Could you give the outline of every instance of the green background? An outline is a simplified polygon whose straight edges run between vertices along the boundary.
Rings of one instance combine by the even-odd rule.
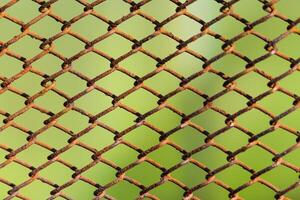
[[[74,69],[92,78],[109,69],[109,62],[96,54],[90,53],[73,62]],[[73,31],[91,40],[105,33],[108,25],[90,15],[70,26]],[[111,99],[96,90],[75,101],[76,106],[95,114],[111,106]],[[163,27],[184,40],[198,33],[201,28],[200,24],[182,15]],[[236,157],[257,171],[272,164],[272,155],[259,147],[255,146]],[[141,113],[149,111],[157,106],[157,98],[141,88],[121,101]],[[133,87],[134,79],[116,71],[110,75],[98,81],[98,85],[118,95]],[[137,39],[141,39],[154,32],[154,25],[139,16],[135,16],[117,27]],[[141,53],[136,53],[119,64],[140,77],[155,69],[156,62]],[[202,62],[185,53],[165,63],[169,68],[176,71],[186,77],[202,69]],[[142,126],[124,136],[124,140],[134,144],[144,150],[158,143],[159,134],[146,127]],[[96,48],[116,58],[131,50],[132,43],[116,34],[95,45]],[[204,135],[191,128],[187,127],[171,135],[170,139],[188,151],[204,144]],[[280,189],[284,189],[298,180],[298,174],[282,165],[260,177],[272,183]],[[268,128],[270,118],[255,109],[238,117],[237,121],[244,127],[256,134]],[[187,90],[167,100],[170,104],[188,114],[200,108],[204,99]],[[283,130],[279,129],[259,139],[278,152],[281,152],[296,143],[296,136]],[[268,80],[253,72],[237,80],[238,87],[252,96],[256,96],[269,89],[267,85]],[[21,0],[4,12],[26,23],[41,13],[38,12],[39,5],[29,0]],[[199,0],[187,7],[187,10],[205,21],[209,21],[219,15],[221,5],[212,0]],[[204,181],[206,173],[191,163],[172,172],[171,176],[192,187]],[[114,21],[129,13],[129,5],[120,0],[108,0],[93,8],[100,14]],[[266,53],[264,49],[265,42],[251,35],[236,42],[236,49],[252,60]],[[159,181],[161,172],[147,163],[143,163],[128,171],[126,175],[135,179],[147,186]],[[278,91],[257,103],[277,115],[292,107],[293,99]],[[160,21],[175,13],[176,4],[166,0],[153,0],[140,9]],[[235,165],[215,175],[217,178],[234,189],[247,182],[251,174]],[[267,14],[262,8],[262,4],[255,0],[241,0],[233,7],[235,12],[252,22]],[[164,95],[178,87],[180,81],[169,73],[163,71],[144,83]],[[119,108],[98,120],[120,131],[134,124],[135,116]],[[69,72],[56,78],[56,88],[72,96],[84,90],[87,83]],[[145,49],[162,58],[176,51],[177,43],[161,35],[142,45]],[[224,89],[222,85],[224,81],[214,74],[207,73],[189,83],[210,96]],[[222,51],[220,41],[206,35],[187,46],[206,57],[211,58]],[[226,163],[226,154],[215,148],[209,148],[191,156],[212,170]],[[236,129],[232,129],[216,137],[214,141],[232,151],[246,144],[249,136]],[[180,123],[181,117],[165,108],[145,120],[165,131],[172,129]],[[99,150],[113,142],[113,134],[98,126],[79,140]],[[122,144],[102,156],[123,168],[130,163],[135,161],[138,154]],[[170,168],[181,161],[181,153],[166,145],[148,156],[166,168]],[[38,48],[41,42],[26,36],[10,46],[9,50],[30,59],[42,51]],[[213,110],[209,110],[191,120],[209,131],[213,132],[225,126],[223,116]],[[38,174],[60,185],[70,180],[72,171],[59,163],[53,163]],[[84,44],[68,34],[54,41],[55,50],[68,58],[84,48]],[[83,6],[73,0],[60,0],[52,5],[52,12],[67,20],[83,12]],[[213,103],[229,113],[233,113],[245,107],[247,99],[233,91],[218,99]],[[30,72],[13,82],[13,86],[31,96],[44,88],[39,83],[44,79]],[[231,38],[243,31],[244,25],[229,16],[213,25],[211,29],[227,38]],[[42,127],[47,116],[35,110],[31,109],[18,117],[13,121],[35,132]],[[59,156],[79,169],[91,162],[91,153],[80,147],[77,145]],[[0,170],[0,177],[17,185],[27,180],[29,170],[13,162]],[[287,23],[275,17],[253,28],[270,39],[274,39],[286,30]],[[213,63],[213,67],[231,76],[244,69],[245,62],[230,54]],[[82,175],[100,184],[106,184],[115,179],[115,170],[104,164],[99,164]],[[19,159],[27,162],[36,167],[44,163],[51,152],[33,144],[30,148],[17,155]],[[289,63],[275,55],[257,64],[258,68],[275,77],[289,69]],[[107,190],[107,194],[119,199],[134,199],[138,196],[140,189],[124,180]],[[48,38],[60,32],[61,24],[47,16],[29,28],[42,37]],[[59,119],[59,123],[77,133],[89,125],[88,118],[74,111],[70,111]],[[15,149],[26,143],[27,134],[10,127],[0,133],[0,143]],[[38,140],[44,142],[57,149],[66,145],[69,136],[65,133],[53,127],[38,136]],[[0,109],[12,114],[24,107],[24,98],[6,90],[0,97]],[[264,185],[257,183],[238,193],[247,200],[273,199],[275,193]],[[32,199],[46,199],[53,188],[39,181],[35,181],[19,191],[21,194]],[[92,199],[95,188],[82,181],[78,181],[63,191],[73,199]],[[292,34],[277,44],[279,51],[297,60],[300,50],[300,36]],[[226,190],[213,183],[194,192],[195,196],[205,200],[217,200],[228,199]],[[36,104],[56,113],[63,109],[64,99],[51,91],[34,101]],[[173,183],[168,182],[149,192],[161,199],[181,199],[184,191]],[[50,75],[60,70],[62,61],[51,55],[47,55],[32,64],[34,68]],[[0,77],[10,77],[22,70],[23,63],[3,54],[0,58]],[[275,4],[278,11],[294,21],[299,16],[300,3],[296,0],[285,0]],[[21,32],[19,26],[4,18],[0,18],[0,41],[5,42]],[[300,96],[299,81],[300,75],[298,71],[280,81],[279,85]],[[295,111],[280,121],[284,124],[299,130],[300,111]],[[285,160],[300,167],[300,148],[285,156]],[[300,199],[300,187],[286,194],[290,199]],[[0,183],[0,199],[5,198],[10,187]],[[0,163],[4,162],[7,152],[0,149]],[[0,0],[0,7],[9,1]]]

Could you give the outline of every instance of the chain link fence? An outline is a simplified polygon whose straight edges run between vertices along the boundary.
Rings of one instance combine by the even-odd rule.
[[[284,0],[185,0],[138,0],[113,1],[109,0],[47,0],[12,0],[0,2],[0,20],[5,23],[0,25],[0,32],[6,32],[0,38],[0,61],[1,97],[0,113],[2,117],[1,132],[0,145],[2,157],[0,167],[0,193],[4,199],[132,199],[125,194],[133,187],[135,191],[134,199],[257,199],[256,193],[268,192],[270,199],[299,199],[299,173],[300,169],[299,154],[300,137],[297,112],[300,105],[299,88],[299,50],[296,45],[299,38],[299,18],[289,17],[289,9],[300,8],[298,1],[288,1],[287,8],[281,9]],[[132,25],[133,31],[127,31],[121,26],[138,16],[141,21]],[[183,54],[190,56],[178,64],[178,68],[172,67],[171,62]],[[147,59],[154,63],[154,67],[147,70],[139,62]],[[164,40],[153,44],[157,51],[149,49],[147,44],[163,36]],[[94,59],[100,59],[95,71],[87,72]],[[245,43],[244,48],[239,48],[239,42],[250,37],[257,41]],[[187,93],[181,106],[172,99]],[[107,182],[101,182],[101,175],[106,176],[110,170],[113,175]],[[192,82],[208,75],[215,78],[203,80],[198,86]],[[181,26],[173,23],[173,28],[168,26],[183,16],[185,20]],[[281,137],[273,138],[271,143],[264,139],[271,135],[284,133]],[[232,20],[221,29],[214,26],[226,20]],[[55,43],[67,35],[72,42]],[[47,61],[37,64],[48,55],[58,61]],[[229,56],[242,62],[239,68],[234,60],[224,61]],[[275,58],[268,68],[263,68],[264,62]],[[204,43],[197,45],[202,51],[191,46],[204,38]],[[274,26],[260,27],[273,20],[277,21]],[[17,32],[10,31],[8,23],[16,25]],[[61,30],[53,29],[48,20],[52,20]],[[36,43],[21,43],[23,38],[29,38]],[[171,42],[176,47],[169,52],[167,42]],[[109,191],[122,183],[126,185],[113,192]],[[74,196],[75,193],[89,194],[85,197]],[[79,69],[75,63],[86,60]],[[104,118],[117,111],[109,121]],[[230,138],[221,138],[234,130]],[[120,51],[129,43],[130,50]],[[130,61],[137,54],[143,58]],[[196,60],[196,67],[192,67],[190,60]],[[93,17],[92,23],[81,21]],[[290,42],[286,45],[280,43],[288,38]],[[151,24],[151,29],[144,28],[143,24]],[[139,143],[131,141],[136,137],[140,137]],[[252,156],[246,153],[258,148]],[[238,121],[251,112],[251,117]],[[86,36],[83,31],[88,31],[93,37]],[[72,43],[80,43],[80,48],[74,47]],[[172,8],[163,9],[166,2]],[[201,17],[201,13],[208,13],[209,17]],[[131,67],[124,67],[127,61],[131,63]],[[254,187],[252,195],[246,191]],[[283,82],[290,77],[295,77],[289,82]],[[134,175],[129,174],[134,170],[140,170]],[[155,79],[162,74],[166,75],[161,79]],[[60,15],[70,15],[68,20]],[[236,22],[242,29],[234,28]],[[15,84],[25,76],[25,81]],[[75,149],[71,156],[64,156]],[[87,97],[83,105],[79,101]],[[210,152],[196,157],[206,150]],[[213,198],[219,192],[221,198]],[[210,112],[219,116],[205,115]],[[256,4],[255,9],[247,4]],[[133,96],[142,90],[142,95]],[[61,12],[54,9],[57,4]],[[173,86],[169,80],[176,80]],[[220,44],[217,49],[213,42]],[[228,175],[221,177],[229,169]],[[196,13],[197,9],[201,10],[200,15]],[[181,175],[175,174],[184,169]],[[87,174],[94,169],[92,176]],[[280,22],[284,28],[279,30]],[[255,189],[258,184],[262,189]],[[120,146],[124,148],[115,152]],[[10,11],[18,7],[18,11]],[[152,79],[154,84],[148,84]],[[27,89],[21,88],[27,84]],[[279,169],[288,171],[275,171]],[[151,120],[156,116],[156,121]],[[100,175],[100,180],[95,178]],[[277,177],[277,182],[272,178]]]

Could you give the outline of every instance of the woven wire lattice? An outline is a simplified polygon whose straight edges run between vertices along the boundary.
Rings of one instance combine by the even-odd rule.
[[[108,190],[121,182],[125,182],[138,189],[137,199],[160,199],[158,194],[151,192],[169,182],[180,188],[181,194],[177,199],[202,199],[201,193],[195,193],[211,185],[215,185],[228,193],[223,199],[247,199],[248,197],[239,194],[258,183],[263,185],[265,190],[271,190],[275,199],[288,199],[288,193],[299,189],[299,175],[300,167],[284,158],[299,149],[300,142],[299,131],[294,127],[286,125],[281,120],[299,109],[300,99],[295,92],[280,85],[280,81],[299,71],[299,58],[294,58],[281,51],[277,44],[292,34],[299,36],[298,25],[300,18],[293,20],[278,11],[275,7],[281,0],[257,0],[263,15],[251,22],[235,11],[235,7],[241,0],[213,0],[208,3],[220,5],[217,16],[209,20],[202,19],[189,11],[189,7],[202,0],[178,0],[162,1],[157,3],[167,2],[173,4],[175,8],[169,16],[161,20],[142,9],[155,1],[149,0],[134,1],[130,0],[123,0],[119,6],[129,8],[126,14],[113,21],[94,9],[111,0],[74,0],[83,10],[67,21],[53,11],[52,6],[64,0],[31,0],[37,6],[38,14],[27,22],[7,12],[23,0],[10,0],[0,7],[0,19],[5,19],[15,24],[21,29],[20,33],[4,41],[0,37],[0,60],[5,56],[21,62],[24,68],[8,77],[0,73],[1,85],[1,95],[11,92],[20,97],[24,105],[10,113],[6,108],[15,102],[4,102],[0,107],[3,123],[0,129],[1,133],[10,128],[17,129],[27,136],[26,141],[14,149],[1,141],[0,147],[5,153],[5,158],[1,160],[0,169],[4,170],[13,163],[20,165],[21,169],[15,170],[16,175],[23,170],[29,171],[26,180],[18,183],[1,172],[0,183],[8,186],[4,199],[32,199],[24,194],[22,190],[38,180],[49,188],[48,199],[74,199],[66,191],[79,182],[85,182],[92,190],[93,199],[116,199]],[[109,62],[110,68],[92,76],[88,76],[73,67],[73,63],[91,52]],[[91,40],[73,30],[73,26],[86,16],[92,16],[105,24],[107,31]],[[138,75],[122,66],[122,62],[138,53],[142,54],[156,63],[156,68],[142,75]],[[114,35],[118,35],[128,41],[132,46],[130,50],[122,55],[115,57],[95,46]],[[118,28],[135,16],[140,16],[144,21],[153,25],[152,32],[140,40]],[[157,99],[157,106],[142,113],[122,101],[141,89]],[[92,92],[101,93],[110,99],[111,105],[94,114],[78,106],[77,102]],[[190,112],[184,112],[168,101],[186,90],[203,99],[203,105]],[[166,25],[183,16],[195,23],[198,30],[196,34],[184,39],[165,29]],[[123,138],[141,127],[147,127],[157,134],[156,144],[144,149]],[[184,75],[168,66],[168,62],[185,53],[203,63],[192,74]],[[119,94],[112,92],[109,87],[103,87],[97,82],[110,77],[114,72],[119,72],[133,80],[134,84],[128,89]],[[258,132],[253,132],[238,122],[238,118],[254,109],[268,118],[267,128]],[[270,165],[255,169],[237,157],[255,147],[258,147],[270,155]],[[280,129],[294,136],[293,144],[278,152],[260,139]],[[264,43],[265,53],[252,59],[245,53],[240,52],[236,47],[236,43],[248,36],[252,36]],[[131,126],[119,131],[113,126],[107,124],[100,119],[117,109],[121,109],[135,118]],[[171,139],[172,135],[188,127],[204,137],[197,147],[186,149]],[[209,36],[222,43],[220,52],[211,57],[205,56],[189,47],[204,36]],[[158,55],[144,48],[145,44],[161,35],[177,44],[176,50],[166,56]],[[192,81],[207,74],[212,74],[222,80],[223,88],[211,95],[192,85]],[[143,164],[147,163],[159,171],[159,179],[147,185],[129,175],[129,171]],[[214,139],[225,134],[232,129],[236,129],[246,135],[248,142],[231,151]],[[238,81],[249,74],[254,74],[266,80],[266,89],[255,96],[239,87]],[[180,82],[175,88],[163,93],[149,86],[145,82],[152,79],[162,72],[166,72]],[[262,176],[279,167],[288,168],[296,179],[290,184],[280,188]],[[138,155],[133,161],[123,166],[119,166],[116,161],[102,156],[121,145],[125,145]],[[250,175],[247,180],[235,187],[218,178],[218,174],[236,165]],[[167,110],[181,118],[179,123],[166,131],[147,119],[162,110]],[[90,133],[99,126],[113,136],[113,140],[100,148],[96,148],[80,140]],[[75,77],[84,81],[85,86],[71,96],[57,87],[57,79],[66,74],[71,74]],[[273,95],[279,93],[292,99],[292,103],[286,103],[287,109],[277,115],[259,103]],[[214,131],[210,131],[200,124],[192,120],[210,110],[225,118],[223,126]],[[84,48],[69,56],[56,50],[55,42],[66,34],[84,44]],[[189,185],[172,174],[187,165],[192,165],[205,173],[205,178],[197,180],[197,184]],[[38,53],[30,58],[15,52],[10,48],[28,35],[39,43]],[[86,172],[101,163],[112,169],[116,175],[112,181],[102,184],[86,176]],[[222,153],[227,159],[224,164],[209,168],[201,159],[195,159],[193,155],[211,148]],[[246,62],[242,69],[230,75],[215,67],[215,63],[229,54]],[[166,146],[180,154],[180,161],[168,168],[148,155],[158,151]],[[32,95],[17,88],[14,83],[30,73],[40,77],[42,89]],[[242,25],[244,30],[228,38],[210,28],[229,17]],[[242,108],[230,113],[214,103],[229,93],[234,93],[247,101]],[[17,119],[33,109],[48,117],[36,131],[18,123]],[[68,178],[64,183],[57,183],[42,175],[43,171],[55,163],[59,163],[70,171]],[[272,39],[255,30],[256,27],[273,19],[281,21],[285,24],[285,30]],[[290,67],[279,74],[271,74],[256,66],[271,57],[276,57],[289,63]],[[31,29],[35,24],[42,23],[45,17],[53,18],[62,29],[46,38]],[[79,167],[63,159],[62,155],[76,147],[90,153],[89,162]],[[38,140],[47,130],[55,128],[66,135],[66,144],[56,149],[45,141]],[[23,160],[21,154],[33,146],[36,145],[48,152],[45,161],[36,165]],[[78,131],[64,125],[60,120],[70,112],[74,112],[85,118],[88,123],[83,129]],[[35,63],[49,54],[62,62],[60,69],[50,73],[35,67]],[[35,102],[51,92],[59,99],[64,99],[63,108],[56,111],[51,110]],[[148,100],[145,98],[137,100],[136,104],[147,104]],[[118,44],[111,42],[112,48],[119,48]],[[260,155],[256,155],[256,162],[260,162]],[[49,104],[57,103],[49,98]],[[141,173],[147,175],[147,167]],[[256,86],[255,80],[248,85]],[[95,105],[101,107],[101,100]],[[182,63],[186,69],[189,64]],[[232,174],[230,179],[234,179],[236,175]],[[6,27],[0,25],[0,31]],[[166,87],[162,81],[160,87]],[[55,176],[60,176],[58,169]],[[88,27],[94,31],[93,27]],[[187,141],[189,136],[185,136]]]

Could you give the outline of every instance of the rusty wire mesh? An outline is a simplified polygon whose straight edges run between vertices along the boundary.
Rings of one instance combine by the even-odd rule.
[[[4,176],[0,177],[0,182],[10,187],[5,199],[31,199],[22,194],[22,189],[38,180],[52,188],[48,199],[62,198],[71,199],[64,191],[79,181],[85,182],[94,188],[94,199],[116,199],[105,191],[124,180],[139,189],[139,195],[136,199],[160,199],[151,192],[167,182],[172,182],[182,189],[182,199],[201,199],[195,192],[213,184],[226,190],[230,199],[242,199],[240,192],[255,184],[259,183],[272,190],[276,199],[287,199],[286,194],[293,190],[299,190],[299,175],[300,167],[285,160],[285,156],[298,149],[300,144],[299,131],[281,123],[281,119],[296,111],[300,105],[300,97],[289,90],[279,85],[279,81],[294,73],[299,71],[299,58],[293,58],[283,53],[277,48],[277,44],[291,34],[299,34],[298,25],[300,18],[293,20],[278,12],[275,5],[281,0],[259,0],[261,8],[265,15],[254,21],[250,22],[235,12],[234,5],[241,0],[214,0],[213,2],[221,5],[220,14],[210,21],[205,21],[189,12],[188,7],[198,0],[170,0],[176,7],[175,12],[164,20],[158,20],[140,9],[152,0],[135,1],[131,0],[122,0],[130,6],[128,14],[115,21],[111,21],[93,8],[107,1],[97,0],[92,2],[85,0],[75,0],[82,6],[83,12],[66,21],[54,13],[50,8],[60,0],[31,0],[39,6],[40,14],[26,23],[19,19],[8,14],[6,10],[18,4],[20,0],[11,0],[0,7],[0,16],[18,25],[21,29],[21,33],[4,42],[0,41],[0,56],[6,55],[23,63],[23,69],[10,77],[0,76],[1,82],[1,95],[9,91],[21,96],[24,100],[25,106],[13,113],[6,111],[6,105],[1,105],[0,113],[4,119],[0,131],[13,127],[28,135],[26,143],[17,148],[11,148],[1,142],[0,148],[6,151],[5,161],[0,164],[0,168],[4,169],[11,163],[16,163],[30,170],[27,180],[18,184]],[[94,53],[110,62],[110,69],[100,74],[96,74],[91,78],[73,68],[72,63],[90,52]],[[108,28],[106,33],[91,41],[72,30],[72,26],[81,19],[89,15],[93,16],[107,24]],[[96,91],[110,97],[112,102],[111,106],[94,115],[83,109],[76,106],[76,101],[92,91]],[[153,23],[156,29],[149,35],[140,40],[118,29],[120,25],[136,15],[142,16],[143,20]],[[159,99],[155,108],[142,114],[121,101],[141,88]],[[272,155],[272,164],[258,170],[254,169],[237,158],[239,154],[245,152],[254,146],[258,146]],[[138,52],[142,53],[156,62],[156,69],[142,76],[137,75],[127,69],[122,67],[120,63]],[[119,71],[134,80],[134,85],[128,90],[118,95],[98,85],[97,81],[110,76],[114,71]],[[131,42],[133,48],[123,55],[116,58],[94,47],[100,42],[116,34]],[[188,39],[182,39],[163,28],[169,23],[183,15],[196,22],[199,26],[199,32]],[[187,53],[204,63],[199,69],[189,76],[185,76],[168,67],[166,63],[183,53]],[[146,150],[125,140],[125,136],[141,126],[148,127],[160,135],[155,145]],[[171,140],[170,136],[189,126],[205,137],[205,143],[191,150],[187,150]],[[282,129],[296,136],[294,144],[281,152],[277,151],[260,141],[262,137],[278,129]],[[236,121],[238,117],[252,110],[256,110],[268,116],[270,125],[263,131],[254,133],[241,125]],[[185,113],[168,102],[169,99],[187,90],[203,98],[205,104],[192,112]],[[191,50],[189,45],[205,35],[211,36],[223,43],[222,52],[211,58],[206,58],[201,53]],[[250,35],[254,36],[264,42],[266,53],[254,59],[250,59],[235,48],[235,43]],[[250,73],[255,73],[267,80],[268,89],[256,96],[252,96],[238,87],[237,80]],[[150,79],[163,71],[169,73],[181,82],[177,88],[163,95],[154,89],[144,84],[146,80]],[[120,131],[102,122],[101,118],[119,107],[136,117],[134,124]],[[280,189],[261,176],[279,166],[283,166],[294,171],[297,181]],[[146,162],[160,171],[160,180],[149,185],[144,185],[126,174],[130,170]],[[143,48],[144,43],[153,39],[161,34],[177,43],[176,51],[164,57],[152,53]],[[210,72],[223,80],[223,89],[211,96],[192,86],[189,82]],[[114,134],[114,142],[100,149],[96,149],[80,141],[81,137],[90,133],[96,127],[100,127]],[[248,136],[248,143],[238,148],[234,151],[230,151],[213,139],[233,128],[241,131]],[[139,153],[136,160],[124,167],[120,167],[113,161],[108,160],[101,155],[112,150],[122,144]],[[56,88],[56,79],[66,73],[70,73],[85,81],[86,87],[74,96],[70,96]],[[292,98],[294,102],[288,109],[277,115],[260,105],[259,102],[276,92],[279,92]],[[192,164],[206,173],[206,179],[199,182],[191,187],[187,186],[179,178],[175,178],[170,174],[188,164]],[[193,159],[193,155],[212,146],[227,155],[227,163],[216,168],[208,168],[201,160]],[[216,177],[219,173],[233,166],[238,166],[252,175],[248,181],[234,188]],[[168,131],[164,131],[147,120],[151,116],[163,109],[167,109],[178,115],[182,122]],[[213,110],[226,118],[224,126],[216,131],[210,132],[191,120],[209,110]],[[211,30],[210,27],[229,16],[244,24],[244,30],[230,39]],[[40,42],[40,53],[31,58],[26,58],[10,50],[10,46],[16,43],[25,36],[29,36]],[[229,54],[233,55],[247,62],[242,71],[230,76],[214,68],[214,63]],[[99,163],[103,163],[115,170],[116,175],[114,180],[104,185],[85,177],[84,173]],[[165,146],[170,146],[182,156],[182,160],[171,167],[166,168],[156,161],[147,156],[151,153],[156,151]],[[69,57],[57,52],[53,43],[64,35],[69,35],[85,44],[85,48]],[[62,184],[55,183],[40,175],[41,171],[58,161],[65,166],[72,172],[68,181]],[[247,99],[247,106],[233,113],[229,113],[213,103],[230,92],[234,92]],[[49,117],[44,122],[44,126],[36,131],[31,130],[17,123],[15,119],[32,109],[39,111]],[[37,75],[43,79],[41,83],[43,89],[33,95],[26,94],[11,84],[29,73]],[[76,146],[92,153],[92,160],[86,165],[79,168],[62,159],[61,155]],[[39,141],[38,137],[52,126],[68,134],[67,145],[57,149],[44,142]],[[255,66],[272,56],[276,56],[290,63],[290,68],[277,76],[273,76]],[[281,33],[273,40],[254,30],[256,26],[275,18],[287,23],[286,30]],[[54,19],[61,27],[61,32],[53,34],[50,38],[45,38],[29,29],[47,16]],[[22,160],[21,153],[35,144],[50,152],[46,162],[36,166]],[[88,119],[89,125],[77,133],[60,123],[59,119],[70,111],[76,112]],[[64,108],[58,112],[54,112],[36,104],[35,101],[51,91],[56,93],[60,98],[64,98]],[[35,68],[34,63],[49,53],[62,61],[61,69],[51,74],[46,73]],[[144,105],[148,99],[141,99]]]

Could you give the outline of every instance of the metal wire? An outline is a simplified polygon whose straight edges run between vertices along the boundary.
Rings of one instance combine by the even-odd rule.
[[[33,0],[39,7],[40,14],[27,23],[8,14],[6,10],[19,2],[19,0],[11,0],[0,8],[0,16],[20,26],[21,33],[7,41],[0,43],[0,56],[6,55],[22,62],[23,70],[11,77],[0,76],[1,82],[0,94],[10,91],[25,98],[25,106],[14,113],[9,113],[4,110],[0,110],[0,114],[5,117],[4,124],[0,129],[2,131],[10,127],[16,128],[28,134],[27,143],[15,150],[1,144],[0,148],[7,151],[6,160],[0,164],[0,168],[5,168],[8,164],[15,162],[30,170],[28,179],[22,183],[16,185],[5,177],[0,177],[0,182],[11,187],[5,199],[31,199],[22,195],[20,190],[29,185],[35,180],[39,180],[49,185],[52,189],[48,199],[62,198],[72,199],[64,193],[64,190],[80,180],[89,184],[95,188],[94,199],[115,199],[106,193],[108,189],[121,181],[126,181],[140,189],[139,199],[158,199],[151,191],[168,181],[172,182],[182,188],[183,194],[182,199],[199,199],[194,192],[213,183],[227,190],[230,199],[243,199],[239,196],[240,192],[256,183],[260,183],[274,191],[276,199],[287,199],[286,194],[290,191],[298,189],[300,184],[299,180],[284,189],[280,190],[273,184],[262,178],[262,175],[280,166],[287,167],[299,174],[300,166],[296,166],[285,160],[284,156],[298,149],[300,145],[300,132],[283,124],[280,120],[298,109],[300,105],[300,97],[279,85],[279,81],[299,70],[299,59],[291,58],[278,50],[277,43],[291,34],[299,34],[298,24],[300,19],[292,20],[280,13],[274,6],[281,0],[259,0],[266,15],[251,23],[235,12],[233,5],[241,0],[213,0],[221,5],[220,15],[210,21],[206,22],[188,11],[187,7],[198,0],[188,0],[184,2],[177,0],[169,0],[177,6],[175,13],[160,22],[140,9],[152,0],[142,0],[137,2],[130,0],[122,0],[130,6],[130,13],[115,21],[111,21],[97,12],[93,8],[106,0],[96,0],[91,3],[85,0],[75,0],[83,6],[83,12],[66,22],[51,11],[51,6],[60,0],[51,0],[47,1]],[[89,52],[93,52],[109,61],[111,68],[91,79],[73,68],[72,63]],[[109,25],[107,32],[91,41],[71,30],[71,26],[87,15],[91,15]],[[145,151],[122,139],[127,134],[140,126],[146,126],[161,135],[158,143]],[[236,156],[257,145],[273,155],[273,164],[257,171],[239,160]],[[186,77],[167,67],[166,63],[182,53],[187,53],[204,62],[202,69],[190,76]],[[157,107],[142,114],[120,101],[141,88],[159,98]],[[112,106],[95,115],[76,106],[76,101],[92,91],[97,91],[104,94],[112,99]],[[157,62],[157,69],[141,77],[122,67],[119,63],[138,52],[142,53]],[[116,95],[96,84],[97,81],[111,75],[114,71],[118,71],[135,80],[134,86],[120,95]],[[202,97],[205,101],[203,106],[190,114],[186,114],[170,104],[168,100],[186,89]],[[132,49],[116,59],[93,47],[114,34],[119,35],[132,43]],[[186,150],[168,138],[173,134],[188,126],[198,131],[206,137],[204,144],[190,151]],[[235,121],[239,116],[252,110],[258,110],[270,118],[270,127],[256,135]],[[183,15],[198,23],[201,30],[196,35],[184,40],[167,31],[164,26]],[[154,32],[140,40],[120,30],[117,26],[137,15],[156,26]],[[268,134],[278,129],[282,129],[298,137],[294,144],[280,153],[258,140],[263,136]],[[118,108],[121,108],[136,116],[135,124],[119,132],[98,119]],[[267,79],[269,89],[257,96],[252,96],[241,90],[236,82],[239,78],[254,72]],[[194,165],[206,172],[206,180],[192,187],[188,187],[179,180],[171,176],[171,173],[189,163]],[[126,175],[127,171],[137,166],[146,161],[161,171],[161,179],[147,186]],[[163,35],[178,43],[177,50],[163,59],[144,49],[143,44],[159,35]],[[103,128],[115,134],[114,143],[110,144],[99,151],[78,140],[98,126]],[[265,43],[266,53],[253,60],[244,55],[235,48],[235,43],[241,39],[251,34]],[[222,52],[209,59],[189,48],[189,44],[206,35],[212,36],[217,40],[223,43]],[[101,156],[109,151],[121,144],[125,145],[139,153],[137,160],[122,168]],[[245,145],[232,152],[214,141],[215,137],[233,128],[240,130],[248,136],[249,142]],[[294,99],[293,105],[281,114],[275,115],[257,103],[275,92],[279,92]],[[182,118],[181,123],[166,133],[147,121],[148,117],[165,108],[175,113]],[[164,95],[143,83],[163,71],[167,72],[181,81],[180,85],[174,90]],[[54,183],[39,175],[39,172],[55,162],[60,162],[73,171],[72,179],[61,185]],[[239,166],[244,170],[252,174],[249,181],[233,189],[215,176],[233,165]],[[195,154],[210,147],[214,147],[227,154],[227,163],[214,169],[210,169],[198,160],[191,158]],[[208,73],[212,73],[224,80],[223,90],[211,96],[192,86],[191,81]],[[226,118],[225,126],[218,130],[210,133],[202,127],[190,120],[210,109],[219,113]],[[70,96],[56,88],[56,79],[66,73],[70,73],[85,81],[87,85],[85,89],[74,96]],[[172,147],[182,154],[182,161],[167,169],[147,156],[151,153],[167,145]],[[215,100],[232,91],[248,99],[247,106],[231,115],[214,104]],[[68,58],[57,52],[53,46],[53,42],[65,35],[69,35],[87,44],[83,50]],[[93,161],[81,168],[76,168],[60,158],[60,155],[75,146],[80,146],[93,154]],[[42,51],[31,59],[27,59],[8,49],[12,44],[16,43],[25,36],[29,36],[40,42],[40,47]],[[82,174],[99,163],[104,163],[117,171],[115,180],[105,185],[97,183]],[[244,25],[244,31],[231,38],[227,38],[211,30],[210,27],[229,15]],[[16,156],[34,144],[38,145],[53,152],[48,156],[48,161],[37,167],[23,161]],[[35,109],[48,116],[42,128],[34,132],[18,124],[14,119],[28,111],[30,109]],[[239,57],[247,63],[244,69],[233,76],[229,76],[214,68],[214,63],[229,54]],[[42,134],[51,127],[57,128],[70,135],[67,145],[58,150],[36,139],[38,135]],[[89,126],[78,133],[74,133],[60,124],[58,119],[71,110],[89,118]],[[33,73],[43,78],[41,84],[44,89],[31,96],[13,86],[13,82],[19,79],[28,73]],[[254,30],[256,26],[267,21],[272,18],[282,20],[288,24],[286,31],[272,40]],[[277,56],[290,63],[290,69],[279,75],[274,77],[255,66],[271,56]],[[61,24],[61,31],[49,38],[43,38],[29,28],[47,16],[54,19]],[[65,99],[64,109],[56,113],[35,104],[35,100],[49,92],[54,92]],[[52,55],[63,61],[62,68],[53,74],[47,74],[34,68],[33,63],[48,54]]]

